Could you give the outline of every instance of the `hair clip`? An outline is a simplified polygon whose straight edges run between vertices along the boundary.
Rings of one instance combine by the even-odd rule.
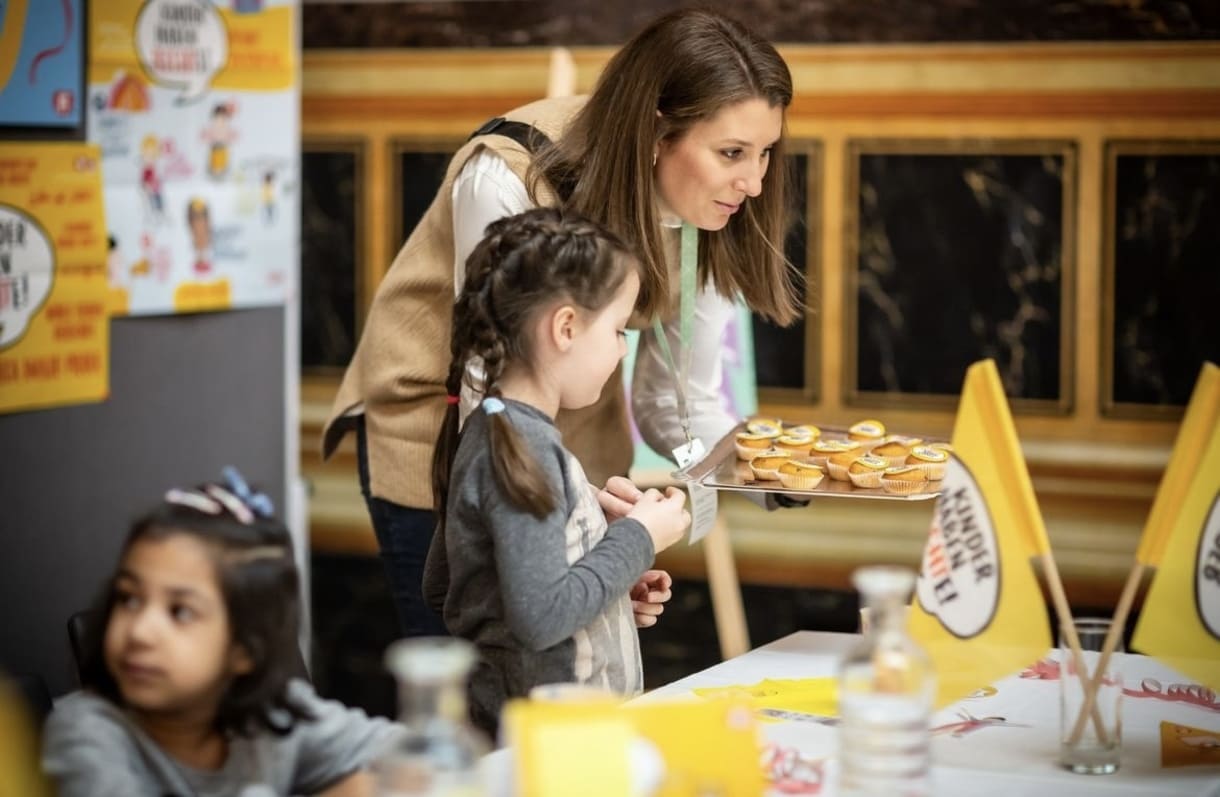
[[[165,493],[164,499],[166,503],[192,508],[205,514],[218,515],[223,511],[222,505],[212,498],[199,492],[182,490],[174,487]]]
[[[488,397],[483,399],[482,405],[484,412],[488,415],[492,415],[503,412],[505,408],[503,401],[495,397]]]
[[[254,514],[248,506],[238,497],[221,486],[210,484],[205,487],[208,494],[219,502],[243,525],[250,525],[254,520]]]
[[[222,475],[229,490],[247,507],[260,517],[269,518],[274,515],[274,505],[268,496],[260,492],[253,492],[244,478],[234,466],[225,466],[222,470]]]

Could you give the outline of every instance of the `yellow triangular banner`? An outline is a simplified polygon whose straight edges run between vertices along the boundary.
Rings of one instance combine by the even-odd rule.
[[[1140,545],[1141,563],[1157,567],[1131,642],[1133,647],[1164,662],[1212,689],[1220,690],[1220,422],[1220,368],[1207,363],[1196,387]]]
[[[937,708],[946,705],[1042,658],[1051,646],[1050,625],[1044,600],[1030,561],[1032,557],[1049,555],[1046,533],[995,364],[988,360],[971,365],[967,373],[952,438],[955,453],[946,471],[925,550],[909,621],[911,632],[932,657],[938,677]]]

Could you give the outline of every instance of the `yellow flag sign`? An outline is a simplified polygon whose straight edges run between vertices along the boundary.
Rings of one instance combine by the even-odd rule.
[[[987,359],[968,368],[952,439],[955,454],[946,470],[924,554],[911,612],[910,631],[932,656],[938,676],[937,708],[950,703],[1045,656],[1051,644],[1048,614],[1030,559],[1049,553],[1045,530],[994,361]]]
[[[1206,362],[1193,393],[1136,555],[1140,564],[1157,568],[1132,640],[1133,647],[1164,662],[1213,689],[1220,690],[1220,367]]]

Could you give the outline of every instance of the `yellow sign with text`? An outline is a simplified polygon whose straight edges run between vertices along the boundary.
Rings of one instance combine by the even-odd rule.
[[[219,8],[208,0],[114,0],[89,4],[91,31],[90,83],[110,83],[119,73],[140,74],[146,81],[159,86],[182,89],[184,102],[201,96],[211,89],[230,90],[283,91],[294,85],[297,62],[293,17],[297,10],[290,4],[257,3],[258,9],[246,10]]]
[[[1050,552],[1045,529],[995,363],[987,359],[968,368],[952,438],[955,453],[947,467],[925,549],[909,622],[912,636],[924,646],[934,661],[938,681],[937,708],[946,705],[1042,658],[1051,646],[1047,610],[1030,559]]]
[[[1137,552],[1137,561],[1156,570],[1132,639],[1132,647],[1161,660],[1212,689],[1220,690],[1220,367],[1206,362],[1195,388]]]
[[[98,149],[90,144],[0,143],[0,413],[96,401],[105,398],[108,391],[109,347],[109,297],[106,268],[107,244]]]

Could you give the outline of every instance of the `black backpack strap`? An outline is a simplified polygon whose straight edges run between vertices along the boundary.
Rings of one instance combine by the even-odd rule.
[[[470,135],[469,140],[481,136],[494,134],[509,138],[522,146],[529,152],[535,154],[541,149],[551,143],[546,135],[535,127],[526,123],[507,120],[503,117],[495,117],[484,124]]]

